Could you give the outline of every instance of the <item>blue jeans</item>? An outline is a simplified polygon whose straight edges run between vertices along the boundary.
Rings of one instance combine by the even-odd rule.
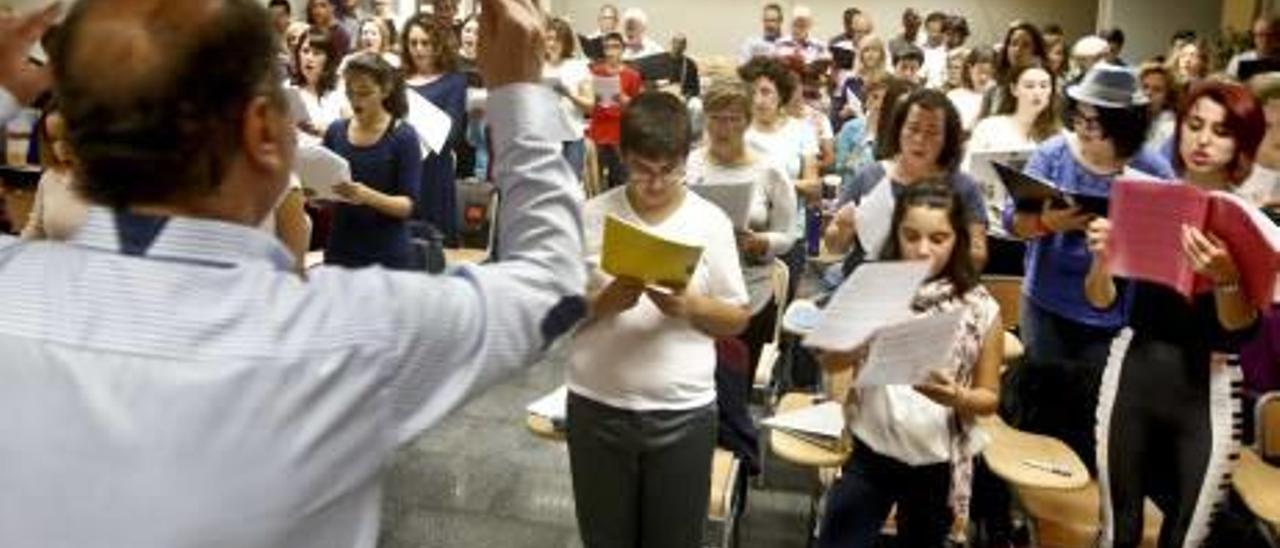
[[[585,161],[585,143],[583,139],[579,139],[574,141],[567,141],[563,142],[562,154],[565,159],[570,165],[577,177],[581,178],[583,173]]]
[[[1111,343],[1120,328],[1103,328],[1080,323],[1042,308],[1024,296],[1021,309],[1020,334],[1029,364],[1068,363],[1100,370],[1105,366],[1109,355]]]

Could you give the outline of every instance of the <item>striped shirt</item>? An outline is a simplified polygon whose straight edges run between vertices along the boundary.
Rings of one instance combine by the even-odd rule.
[[[537,360],[552,338],[564,333],[584,312],[580,201],[573,173],[560,156],[560,143],[545,136],[559,112],[555,94],[533,85],[512,85],[493,92],[489,106],[498,182],[504,197],[498,264],[460,269],[442,276],[379,269],[321,269],[307,282],[290,273],[293,260],[278,242],[254,228],[207,220],[149,217],[92,208],[84,228],[68,243],[6,241],[0,245],[0,493],[0,546],[241,547],[374,547],[379,524],[380,473],[395,449],[434,424],[473,393]]]

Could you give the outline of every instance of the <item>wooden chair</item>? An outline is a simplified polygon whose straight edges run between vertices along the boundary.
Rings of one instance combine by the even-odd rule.
[[[1255,447],[1243,448],[1233,476],[1233,486],[1251,512],[1264,524],[1274,546],[1280,526],[1280,466],[1274,465],[1280,457],[1280,392],[1271,392],[1260,398],[1256,408],[1256,430]]]
[[[1015,334],[1018,328],[1022,296],[1021,291],[1022,277],[990,275],[982,277],[982,284],[999,304],[1005,333],[1005,356],[1004,361],[1006,365],[1014,364],[1024,356],[1024,348],[1020,340]]]
[[[479,264],[487,261],[492,253],[497,231],[498,208],[500,207],[500,199],[497,191],[490,194],[487,215],[488,232],[485,249],[473,248],[444,249],[446,265],[473,264]]]
[[[762,401],[771,402],[773,398],[771,392],[773,368],[779,356],[783,318],[788,305],[789,270],[785,262],[775,258],[772,265],[770,284],[776,309],[775,325],[771,341],[763,346],[756,366],[752,389],[754,393],[762,395]]]

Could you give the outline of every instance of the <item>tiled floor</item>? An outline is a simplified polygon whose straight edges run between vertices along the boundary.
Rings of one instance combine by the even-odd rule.
[[[567,454],[563,444],[536,439],[524,429],[524,406],[563,382],[563,360],[555,357],[484,393],[402,451],[387,477],[381,548],[463,548],[578,547]],[[753,489],[740,528],[740,548],[803,548],[808,506],[804,477],[794,470],[775,470],[769,469],[770,485],[791,486],[791,491],[776,486],[766,490]]]

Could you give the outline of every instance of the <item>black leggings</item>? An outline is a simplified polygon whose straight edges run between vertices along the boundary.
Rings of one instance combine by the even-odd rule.
[[[1161,510],[1164,517],[1159,539],[1160,547],[1201,546],[1209,536],[1211,522],[1229,490],[1231,465],[1238,449],[1240,412],[1239,387],[1242,382],[1238,365],[1224,357],[1214,358],[1187,351],[1174,343],[1133,336],[1132,330],[1125,330],[1116,339],[1103,379],[1099,397],[1097,454],[1103,507],[1102,546],[1139,546],[1143,535],[1144,498],[1150,497]]]

